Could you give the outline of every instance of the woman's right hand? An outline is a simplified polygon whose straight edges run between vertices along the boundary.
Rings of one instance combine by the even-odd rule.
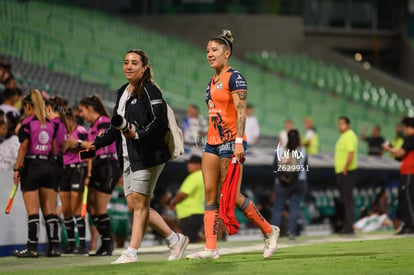
[[[21,176],[20,178],[20,173],[19,171],[15,171],[13,176],[13,180],[14,184],[18,184],[20,182]]]
[[[234,153],[233,153],[237,159],[239,163],[243,163],[245,159],[245,153],[244,149],[243,144],[236,143],[235,146]]]

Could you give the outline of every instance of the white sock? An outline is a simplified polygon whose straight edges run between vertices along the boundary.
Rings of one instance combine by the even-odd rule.
[[[137,254],[137,249],[129,247],[127,249],[128,253],[129,253],[134,256],[138,255]]]
[[[169,243],[171,244],[175,244],[177,243],[179,238],[178,236],[179,235],[174,232],[173,232],[166,238]]]

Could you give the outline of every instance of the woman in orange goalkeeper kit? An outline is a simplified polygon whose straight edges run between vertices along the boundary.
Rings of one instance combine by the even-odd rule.
[[[219,195],[222,184],[225,178],[231,157],[234,155],[240,163],[244,160],[247,144],[245,134],[247,87],[247,83],[242,75],[228,64],[233,48],[232,44],[233,40],[231,32],[223,29],[223,33],[209,40],[206,51],[209,64],[215,70],[215,74],[209,81],[206,92],[205,97],[209,110],[209,125],[207,139],[202,158],[202,170],[205,188],[205,196],[206,202],[204,220],[206,243],[203,251],[186,256],[190,259],[216,259],[220,257],[217,248],[217,235],[219,208]],[[251,222],[261,229],[265,239],[264,254],[265,258],[269,257],[275,252],[280,229],[269,224],[255,207],[254,203],[240,193],[240,188],[242,177],[240,176],[237,188],[236,205]]]

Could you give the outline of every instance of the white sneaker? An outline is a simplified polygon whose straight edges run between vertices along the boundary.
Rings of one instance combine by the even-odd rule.
[[[277,243],[280,231],[279,227],[275,226],[273,226],[273,229],[271,233],[267,234],[265,234],[264,239],[265,243],[263,257],[266,258],[271,257],[276,250],[277,246]]]
[[[211,250],[206,248],[202,251],[187,255],[186,258],[189,259],[217,259],[220,257],[217,249],[213,250]]]
[[[137,255],[133,255],[127,251],[124,251],[119,258],[115,261],[111,262],[111,264],[123,264],[128,263],[137,262]]]
[[[177,233],[178,237],[178,239],[177,243],[173,245],[169,245],[170,252],[170,256],[168,258],[169,261],[178,260],[182,258],[185,251],[189,243],[189,238],[186,236],[180,233]]]

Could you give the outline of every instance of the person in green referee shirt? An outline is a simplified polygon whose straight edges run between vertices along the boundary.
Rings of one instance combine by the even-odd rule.
[[[353,225],[355,218],[354,206],[353,189],[356,182],[357,156],[358,139],[354,131],[350,129],[350,122],[349,117],[343,116],[338,119],[338,128],[340,135],[335,146],[334,169],[335,167],[336,181],[337,187],[340,195],[339,200],[342,205],[344,210],[343,227],[340,233],[345,234],[354,234]]]
[[[172,206],[176,211],[179,224],[183,234],[187,235],[190,239],[190,243],[194,243],[198,241],[198,233],[203,227],[203,223],[205,206],[204,184],[201,169],[201,157],[193,154],[187,162],[187,168],[189,175],[184,180],[177,193],[171,201]]]

